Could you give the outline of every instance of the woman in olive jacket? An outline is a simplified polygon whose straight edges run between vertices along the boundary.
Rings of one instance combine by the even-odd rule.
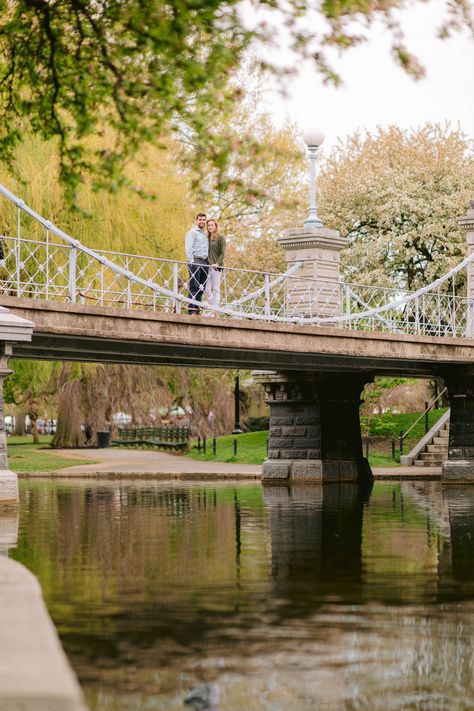
[[[209,242],[209,273],[205,289],[205,293],[210,306],[218,306],[220,302],[220,285],[226,246],[225,238],[219,233],[218,222],[214,219],[207,219],[207,230]]]

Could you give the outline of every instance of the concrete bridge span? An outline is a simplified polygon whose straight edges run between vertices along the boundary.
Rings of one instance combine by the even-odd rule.
[[[32,340],[13,344],[13,356],[21,358],[140,364],[175,365],[202,367],[260,369],[295,372],[333,372],[366,374],[370,381],[376,374],[426,377],[443,376],[446,367],[474,368],[474,339],[464,339],[355,331],[327,326],[314,326],[231,319],[216,319],[166,313],[139,311],[2,296],[2,304],[14,315],[35,323]]]
[[[368,482],[373,476],[362,452],[359,416],[360,398],[364,385],[380,374],[443,378],[448,388],[451,408],[449,459],[442,467],[445,479],[474,481],[474,339],[464,339],[355,331],[330,327],[248,321],[241,319],[211,319],[180,314],[139,311],[5,296],[2,301],[10,317],[30,325],[29,338],[11,339],[11,355],[21,358],[248,369],[259,371],[258,376],[266,390],[270,407],[270,431],[268,457],[263,466],[263,479],[284,483],[291,480]]]

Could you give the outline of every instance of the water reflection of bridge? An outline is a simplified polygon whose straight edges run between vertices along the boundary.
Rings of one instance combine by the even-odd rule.
[[[456,674],[458,690],[467,688],[472,639],[465,617],[474,594],[472,569],[474,497],[468,488],[415,483],[376,485],[370,495],[354,485],[328,485],[324,487],[265,487],[262,498],[260,486],[226,487],[105,483],[63,484],[33,485],[23,508],[22,541],[16,555],[38,570],[60,627],[67,630],[65,641],[76,666],[87,680],[95,678],[103,650],[106,629],[108,661],[133,658],[138,683],[158,686],[156,671],[178,685],[184,669],[190,680],[207,668],[211,679],[226,689],[227,699],[245,698],[251,710],[260,693],[298,708],[303,699],[330,700],[335,709],[355,694],[366,696],[365,708],[386,708],[383,697],[392,698],[397,686],[401,695],[423,687],[425,694],[449,688]],[[118,682],[112,670],[100,683],[101,690]],[[89,577],[81,583],[76,567],[78,563]],[[55,515],[44,516],[50,501]]]

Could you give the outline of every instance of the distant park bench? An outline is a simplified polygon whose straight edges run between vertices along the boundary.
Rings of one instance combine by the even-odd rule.
[[[118,429],[118,438],[111,441],[113,445],[130,446],[159,447],[169,449],[187,449],[189,445],[190,429],[182,427],[138,427],[134,428],[126,427],[122,427]]]

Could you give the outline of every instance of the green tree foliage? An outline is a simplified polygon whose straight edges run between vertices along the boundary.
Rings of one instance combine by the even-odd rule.
[[[16,406],[19,411],[26,413],[29,417],[32,426],[33,442],[39,443],[38,433],[36,425],[38,419],[43,412],[45,407],[54,404],[54,395],[55,389],[54,380],[55,364],[43,361],[11,360],[9,365],[14,372],[4,380],[4,393],[5,403]]]
[[[474,161],[473,144],[460,130],[428,124],[420,128],[408,131],[392,126],[364,136],[356,134],[335,148],[325,162],[319,181],[320,198],[319,212],[326,225],[338,229],[350,242],[342,254],[341,264],[344,277],[349,281],[413,289],[431,282],[464,258],[466,253],[465,238],[457,223],[457,218],[465,212],[474,191]]]
[[[103,0],[63,0],[51,3],[43,0],[0,0],[0,157],[10,162],[25,131],[31,130],[45,139],[57,138],[60,158],[60,178],[71,200],[85,173],[94,174],[94,186],[115,190],[128,181],[124,169],[126,161],[146,144],[151,144],[174,132],[184,131],[196,148],[196,169],[204,151],[218,169],[224,168],[233,146],[224,132],[208,130],[212,117],[224,115],[241,97],[241,91],[228,79],[257,41],[278,45],[282,35],[274,30],[275,25],[286,28],[292,49],[300,56],[311,56],[326,79],[335,82],[339,79],[328,62],[324,48],[336,46],[340,51],[362,41],[371,22],[382,19],[393,36],[393,56],[409,72],[419,77],[423,70],[404,45],[393,10],[404,6],[403,0],[382,0],[375,4],[360,0],[329,0],[316,8],[307,0],[290,0],[285,4],[268,0],[258,5],[256,14],[245,13],[236,0],[214,0],[201,3],[190,0],[178,3],[165,0],[129,0],[122,2]],[[471,5],[456,0],[445,3],[451,14],[443,29],[444,35],[457,26],[473,28]],[[114,142],[100,141],[94,147],[83,140],[90,135],[100,136],[105,126],[114,129]]]

